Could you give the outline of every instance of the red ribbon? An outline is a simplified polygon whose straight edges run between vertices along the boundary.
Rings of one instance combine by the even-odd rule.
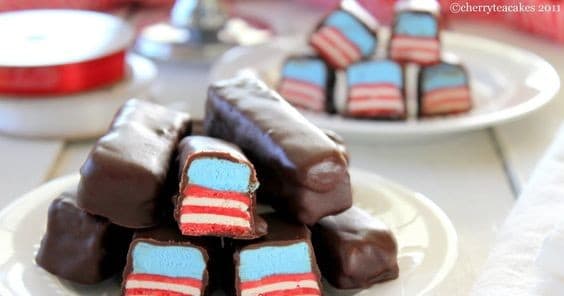
[[[25,95],[48,95],[69,94],[88,90],[108,85],[122,80],[126,76],[125,50],[92,60],[76,63],[50,66],[34,67],[4,67],[0,66],[0,93],[6,94]]]

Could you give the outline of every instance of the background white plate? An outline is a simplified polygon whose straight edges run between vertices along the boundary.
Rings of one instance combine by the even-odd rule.
[[[126,100],[133,97],[146,98],[151,84],[157,76],[157,70],[153,62],[138,55],[131,54],[127,55],[128,75],[125,80],[110,86],[77,94],[44,98],[30,98],[0,95],[0,133],[25,137],[48,138],[82,139],[95,137],[103,134],[107,129],[115,113]]]
[[[422,295],[432,291],[449,273],[457,257],[457,236],[452,224],[446,215],[433,203],[422,195],[413,192],[373,174],[355,169],[351,170],[355,204],[369,211],[390,226],[398,241],[399,253],[400,276],[397,280],[375,285],[369,290],[340,292],[328,288],[328,295],[404,295],[409,296]],[[87,287],[73,284],[49,274],[35,264],[34,258],[45,228],[47,209],[51,201],[67,188],[74,186],[78,183],[80,175],[76,174],[54,180],[19,198],[0,212],[0,245],[3,249],[0,253],[0,295],[119,295],[119,281],[115,278],[93,287]]]
[[[560,87],[559,75],[550,64],[540,57],[528,51],[483,38],[449,32],[442,32],[443,56],[447,58],[457,57],[465,65],[469,72],[473,98],[475,106],[473,111],[465,114],[426,119],[412,119],[396,122],[349,119],[337,116],[304,112],[311,121],[321,127],[331,129],[341,134],[349,140],[360,141],[388,141],[476,129],[502,123],[525,115],[541,107],[552,99]],[[249,68],[257,71],[266,82],[272,85],[278,81],[280,68],[285,57],[291,54],[303,54],[309,52],[304,38],[286,37],[277,39],[267,44],[249,47],[238,47],[230,50],[215,64],[211,74],[211,81],[231,77],[242,69]],[[385,56],[385,47],[388,31],[381,30],[377,57]],[[191,110],[194,114],[199,114],[200,110]]]

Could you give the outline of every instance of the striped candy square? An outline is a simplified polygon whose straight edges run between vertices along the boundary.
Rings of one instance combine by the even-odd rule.
[[[406,11],[398,13],[395,20],[393,28],[392,36],[389,47],[389,57],[400,62],[411,62],[424,65],[439,62],[441,53],[438,33],[438,23],[436,18],[432,13]]]
[[[207,269],[207,256],[204,250],[189,244],[177,244],[170,242],[165,245],[155,243],[151,241],[140,240],[133,242],[130,251],[128,261],[131,262],[131,272],[125,275],[123,287],[125,296],[149,295],[178,296],[202,296],[205,289],[204,277]]]
[[[401,66],[395,62],[390,60],[376,60],[366,62],[358,63],[348,68],[346,73],[348,90],[346,111],[346,115],[354,117],[385,118],[391,119],[405,117],[406,109],[403,93],[403,76]]]
[[[289,102],[296,107],[319,112],[327,111],[332,113],[331,90],[332,92],[333,74],[328,68],[324,61],[316,58],[300,57],[293,57],[286,60],[282,68],[281,76],[281,80],[278,86],[278,92]]]
[[[313,253],[309,245],[305,242],[298,242],[293,244],[283,245],[263,245],[259,247],[253,246],[243,250],[239,255],[238,265],[237,269],[238,289],[240,296],[256,296],[260,295],[265,296],[273,295],[284,296],[305,296],[322,295],[318,277],[313,271],[313,259],[310,257]]]
[[[419,115],[426,116],[439,115],[466,112],[472,108],[472,103],[467,74],[462,66],[442,62],[432,66],[423,67],[420,72],[419,81]]]
[[[356,62],[373,54],[376,47],[376,34],[365,24],[358,18],[351,13],[343,10],[336,10],[330,14],[310,37],[310,44],[323,59],[332,67],[338,69],[343,69]]]

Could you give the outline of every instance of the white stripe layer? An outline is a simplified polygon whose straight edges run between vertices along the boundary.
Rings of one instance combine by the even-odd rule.
[[[330,57],[336,61],[339,66],[342,67],[346,66],[349,63],[342,53],[333,47],[333,45],[329,44],[324,38],[320,36],[320,33],[315,33],[312,38],[312,42],[323,49],[325,51],[329,53]]]
[[[438,50],[439,48],[439,42],[435,40],[425,40],[417,39],[405,38],[397,37],[399,38],[394,38],[392,42],[392,46],[393,48],[397,47],[401,48],[405,47],[414,48],[420,48],[432,50]]]
[[[182,214],[180,218],[180,222],[184,224],[184,223],[195,224],[218,224],[230,226],[250,227],[250,222],[242,218],[236,217],[213,214],[195,214],[189,213],[187,214]]]
[[[243,211],[247,211],[248,207],[245,203],[235,200],[222,199],[187,196],[183,199],[182,204],[184,206],[200,206],[219,207],[224,208],[239,209]]]
[[[368,100],[366,101],[351,101],[348,107],[350,112],[363,111],[370,111],[376,109],[390,109],[400,111],[404,111],[404,105],[402,101],[398,100]]]
[[[166,283],[154,281],[127,280],[125,289],[154,289],[170,291],[174,292],[187,294],[196,296],[200,296],[200,290],[194,287],[187,285],[178,284],[170,283]]]
[[[373,87],[355,87],[351,88],[351,97],[366,97],[370,96],[385,97],[392,96],[396,97],[400,97],[401,95],[400,91],[396,88],[386,87],[379,87],[381,88]]]
[[[319,290],[319,287],[317,282],[313,280],[304,280],[302,281],[288,281],[276,283],[271,284],[243,290],[241,293],[242,296],[254,296],[259,295],[263,293],[286,290],[301,288],[311,288]]]

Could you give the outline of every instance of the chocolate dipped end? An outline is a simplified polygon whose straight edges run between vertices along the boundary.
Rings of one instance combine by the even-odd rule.
[[[215,83],[209,88],[204,127],[208,135],[236,143],[245,153],[256,167],[261,186],[259,190],[268,194],[259,194],[259,198],[287,212],[301,222],[312,225],[322,217],[340,212],[351,206],[352,197],[346,159],[341,148],[318,128],[305,119],[301,114],[262,82],[254,77],[240,77]]]
[[[311,243],[311,234],[305,225],[286,221],[276,214],[265,215],[265,219],[269,225],[269,233],[261,239],[247,243],[240,242],[236,248],[234,255],[235,269],[235,279],[236,295],[270,295],[270,293],[277,295],[322,295],[321,278]]]
[[[127,264],[124,270],[123,277],[122,290],[124,295],[143,295],[154,292],[167,293],[174,295],[210,295],[221,284],[218,266],[230,263],[222,253],[221,242],[218,238],[188,237],[182,235],[172,220],[162,225],[156,227],[135,232],[127,258]]]
[[[323,276],[335,287],[341,289],[354,289],[367,288],[376,283],[397,278],[399,274],[399,269],[397,261],[397,243],[392,233],[381,221],[362,210],[356,207],[352,208],[338,215],[323,218],[312,229],[315,251]]]
[[[88,214],[76,205],[76,194],[72,192],[67,192],[55,199],[51,204],[48,211],[47,228],[36,257],[37,264],[49,272],[67,280],[82,284],[96,284],[118,273],[124,266],[128,247],[131,240],[131,231],[113,224],[105,218]]]
[[[173,111],[152,103],[136,100],[129,100],[118,112],[107,134],[98,140],[80,171],[81,177],[78,189],[78,205],[90,213],[106,217],[113,223],[130,228],[144,228],[157,225],[161,219],[161,214],[168,203],[165,197],[170,195],[168,186],[169,169],[174,158],[178,141],[191,128],[188,114]]]
[[[264,223],[256,223],[255,201],[255,191],[259,185],[254,167],[243,154],[239,148],[222,140],[201,136],[190,136],[183,139],[179,145],[181,169],[180,192],[175,201],[175,218],[183,235],[197,236],[208,235],[244,239],[253,239],[265,234]]]

